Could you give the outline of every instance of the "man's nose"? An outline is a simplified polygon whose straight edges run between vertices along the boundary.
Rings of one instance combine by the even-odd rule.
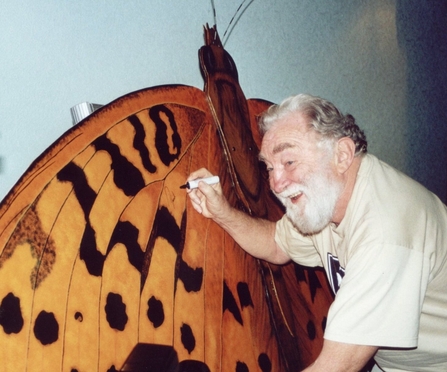
[[[290,183],[290,182],[283,171],[279,170],[272,170],[270,173],[269,181],[270,183],[270,187],[274,192],[278,194],[285,190]]]

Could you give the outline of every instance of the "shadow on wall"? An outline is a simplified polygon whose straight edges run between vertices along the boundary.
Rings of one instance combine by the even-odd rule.
[[[408,172],[410,176],[423,184],[441,198],[445,203],[447,199],[447,112],[446,108],[447,94],[447,0],[429,2],[417,0],[397,0],[396,15],[397,36],[399,45],[406,53],[407,65],[407,113],[406,117],[408,128]]]

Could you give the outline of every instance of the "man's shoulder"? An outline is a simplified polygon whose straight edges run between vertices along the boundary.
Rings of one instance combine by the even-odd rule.
[[[356,201],[366,200],[370,197],[374,203],[386,203],[385,207],[388,208],[393,205],[397,205],[401,206],[406,205],[413,206],[419,208],[428,202],[433,203],[441,203],[435,195],[421,184],[404,173],[385,162],[370,154],[367,154],[362,161],[362,165],[359,171],[358,177],[356,184],[362,196],[361,200]]]
[[[438,234],[442,230],[446,230],[447,220],[446,208],[436,196],[420,184],[403,173],[372,155],[367,155],[363,160],[352,199],[348,208],[347,216],[351,233],[358,236],[361,231],[363,236],[378,242],[405,245],[414,247],[419,239],[417,235],[424,236],[428,233]]]

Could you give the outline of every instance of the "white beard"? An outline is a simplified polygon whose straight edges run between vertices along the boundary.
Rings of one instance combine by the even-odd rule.
[[[296,184],[278,194],[275,194],[285,207],[287,216],[300,233],[304,235],[310,235],[318,233],[330,223],[333,217],[336,204],[341,193],[342,188],[342,184],[334,180],[330,175],[329,171],[323,169],[313,173],[308,178],[302,185]],[[291,201],[290,196],[295,195],[302,192],[297,204],[295,204]]]

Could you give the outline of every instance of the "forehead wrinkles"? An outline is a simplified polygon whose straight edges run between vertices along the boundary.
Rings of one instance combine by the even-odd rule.
[[[300,114],[289,115],[281,119],[270,128],[264,135],[261,146],[261,152],[259,155],[260,160],[264,160],[268,157],[277,155],[286,150],[291,149],[296,149],[300,151],[304,151],[308,148],[312,146],[316,139],[316,133],[307,123],[307,118]]]
[[[293,143],[287,142],[282,142],[278,144],[277,144],[273,147],[271,151],[271,155],[276,155],[288,149],[294,149],[299,147],[298,145]],[[259,155],[259,160],[264,161],[266,160],[267,153],[265,156],[262,152]]]
[[[290,149],[303,151],[310,146],[312,142],[313,142],[309,132],[302,132],[295,130],[289,131],[282,131],[279,133],[271,133],[271,137],[264,137],[261,147],[261,152],[260,157],[263,158],[268,155],[273,156],[279,154],[284,151]]]

